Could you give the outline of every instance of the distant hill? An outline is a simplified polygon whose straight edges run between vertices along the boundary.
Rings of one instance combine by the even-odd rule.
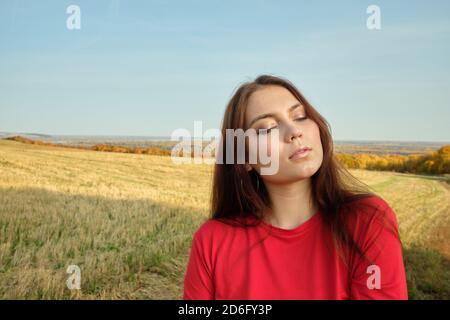
[[[12,132],[0,132],[0,138],[3,138],[17,136],[23,136],[32,139],[39,139],[37,138],[44,139],[51,139],[52,137],[51,135],[36,133],[30,133]]]

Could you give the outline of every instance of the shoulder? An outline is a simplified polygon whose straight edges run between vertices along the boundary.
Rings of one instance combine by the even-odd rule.
[[[194,234],[194,241],[200,241],[204,243],[210,243],[224,240],[225,235],[229,234],[235,228],[230,222],[217,219],[213,218],[209,218],[203,222],[197,229]]]
[[[215,247],[221,247],[226,242],[238,240],[242,239],[242,237],[247,231],[249,226],[253,226],[258,223],[256,220],[250,217],[239,218],[237,217],[231,217],[229,218],[209,218],[202,223],[194,233],[194,241],[201,242],[207,245]]]
[[[366,196],[352,202],[351,203],[356,206],[362,208],[367,207],[365,208],[381,209],[385,209],[389,207],[389,204],[381,197],[377,195],[369,195],[371,196]]]
[[[211,218],[209,218],[203,222],[197,229],[194,234],[196,237],[201,238],[206,238],[211,236],[219,231],[223,230],[227,227],[226,224],[219,220]]]
[[[349,204],[346,211],[347,221],[350,231],[358,242],[369,239],[377,238],[380,236],[385,236],[392,237],[399,239],[398,228],[398,223],[396,215],[389,203],[379,196],[369,196],[355,201]]]
[[[396,215],[394,211],[387,201],[381,197],[376,195],[372,195],[354,201],[350,203],[347,207],[348,211],[348,215],[355,220],[362,223],[389,222],[397,224],[397,220]]]

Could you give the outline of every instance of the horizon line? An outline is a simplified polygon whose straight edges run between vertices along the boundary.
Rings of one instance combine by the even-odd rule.
[[[13,135],[28,135],[32,136],[55,137],[110,137],[125,138],[123,137],[132,138],[163,138],[163,140],[167,140],[171,141],[171,135],[128,135],[106,134],[53,134],[43,133],[21,132],[14,132],[0,131],[0,136]],[[450,140],[406,140],[390,139],[386,140],[382,139],[365,139],[333,138],[333,141],[346,142],[395,142],[418,143],[439,143],[450,144]],[[191,139],[200,139],[203,137],[198,137],[192,136]],[[181,140],[179,139],[173,140],[174,141]]]

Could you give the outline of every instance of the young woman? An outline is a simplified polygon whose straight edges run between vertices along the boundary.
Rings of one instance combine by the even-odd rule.
[[[200,226],[194,234],[184,282],[184,299],[408,299],[404,267],[396,217],[392,209],[383,199],[371,192],[367,186],[356,179],[335,160],[331,135],[328,123],[311,105],[293,84],[279,77],[263,75],[251,82],[241,85],[228,103],[223,120],[222,137],[226,139],[226,129],[255,129],[259,136],[270,136],[277,129],[279,142],[267,147],[269,155],[276,147],[279,155],[278,172],[270,175],[259,174],[264,166],[259,160],[254,163],[216,163],[212,192],[212,216]],[[228,151],[224,142],[221,149],[224,159]]]

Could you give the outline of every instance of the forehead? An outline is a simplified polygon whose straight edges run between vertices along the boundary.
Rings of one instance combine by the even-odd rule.
[[[285,111],[294,104],[299,101],[290,91],[283,87],[279,86],[272,85],[256,91],[252,94],[249,99],[245,114],[245,122],[247,127],[252,119],[259,115],[269,113],[274,113],[274,114],[287,112]]]

